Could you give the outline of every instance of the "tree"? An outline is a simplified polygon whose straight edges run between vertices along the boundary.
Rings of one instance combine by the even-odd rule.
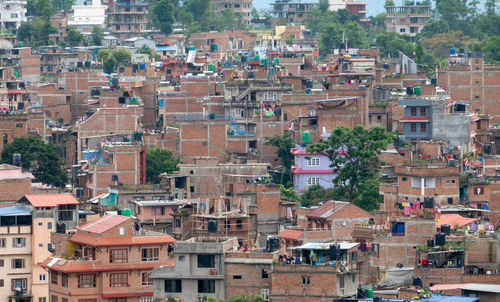
[[[147,46],[149,45],[143,44],[139,50],[138,50],[140,54],[148,54],[150,57],[152,53],[152,49]]]
[[[294,39],[296,38],[294,34],[289,35],[286,39],[285,42],[287,45],[291,45],[292,44]]]
[[[330,167],[335,171],[339,171],[338,175],[333,179],[334,187],[334,194],[336,197],[340,196],[344,199],[351,202],[359,201],[359,206],[366,209],[372,208],[377,204],[378,200],[369,199],[365,200],[360,200],[364,189],[375,186],[369,182],[377,178],[380,165],[380,161],[378,155],[386,148],[388,144],[394,142],[394,135],[391,133],[386,133],[383,127],[375,127],[371,129],[365,129],[363,126],[357,125],[350,129],[343,127],[338,127],[332,131],[331,135],[326,141],[314,144],[307,147],[308,152],[325,152],[329,158],[331,163]],[[368,194],[367,198],[373,194]]]
[[[152,2],[152,9],[151,11],[153,24],[159,28],[161,32],[165,34],[165,35],[169,35],[172,31],[175,20],[174,15],[174,6],[171,0],[156,0]]]
[[[413,51],[413,44],[409,35],[401,35],[397,33],[393,32],[384,32],[386,33],[381,33],[376,36],[376,45],[380,52],[380,56],[385,57],[394,57],[399,49],[401,51],[406,55],[412,57]]]
[[[294,157],[295,156],[291,153],[291,149],[295,146],[295,141],[287,131],[281,136],[276,135],[274,136],[265,138],[265,144],[272,146],[277,147],[276,156],[281,160],[281,164],[283,168],[281,172],[281,179],[280,183],[285,184],[286,182],[284,178],[285,174],[288,174],[290,181],[292,176],[289,174],[291,171],[291,167],[293,163]]]
[[[73,27],[72,28],[71,26],[67,28],[67,36],[65,40],[69,46],[74,47],[74,46],[78,46],[84,39],[83,35]]]
[[[110,74],[116,72],[117,62],[117,60],[112,56],[106,56],[108,57],[104,58],[103,64],[103,68],[104,72]]]
[[[329,23],[323,31],[320,36],[320,40],[319,44],[320,56],[325,57],[336,47],[340,47],[340,43],[341,39],[340,32],[338,25],[334,23]]]
[[[496,35],[488,38],[485,42],[484,51],[485,49],[487,57],[486,55],[487,60],[497,64],[500,64],[500,35]]]
[[[146,178],[147,182],[152,183],[158,183],[160,180],[160,174],[165,173],[169,173],[173,171],[178,170],[177,166],[180,162],[174,155],[172,151],[159,148],[153,148],[147,150],[146,155]]]
[[[323,12],[327,12],[329,9],[329,1],[327,0],[319,0],[319,6],[318,4],[319,9]]]
[[[53,8],[53,9],[58,11],[62,10],[66,11],[71,9],[74,3],[74,0],[51,0]]]
[[[99,49],[96,57],[97,59],[97,61],[102,61],[102,62],[110,56],[110,53],[108,49]]]
[[[49,34],[57,32],[57,29],[52,25],[50,21],[46,21],[39,19],[33,20],[22,23],[18,30],[17,39],[26,43],[26,44],[34,47],[42,45],[49,45]]]
[[[301,205],[305,207],[316,206],[323,202],[328,201],[334,199],[334,189],[329,188],[328,190],[324,188],[319,185],[312,185],[307,188],[304,192],[300,194],[299,198]]]
[[[434,54],[436,57],[443,58],[449,56],[449,49],[453,47],[456,48],[461,48],[466,46],[471,40],[471,38],[467,36],[461,31],[459,31],[452,33],[447,33],[437,34],[429,38],[424,37],[421,39],[423,48]]]
[[[299,199],[299,197],[297,193],[293,187],[287,188],[283,185],[280,185],[280,198],[283,200],[294,201],[298,201]]]
[[[131,58],[131,52],[123,48],[117,48],[112,51],[113,58],[114,57],[118,64],[119,63],[126,63],[130,62]]]
[[[103,44],[104,32],[103,28],[99,26],[94,26],[92,29],[92,40],[93,44],[97,46],[101,46]]]
[[[40,138],[33,136],[15,138],[12,142],[4,146],[1,157],[2,163],[12,164],[13,154],[21,154],[22,168],[28,170],[33,174],[37,181],[58,187],[64,187],[68,182],[68,177],[62,167],[62,161],[60,155],[62,151],[61,147],[48,143],[43,142]]]

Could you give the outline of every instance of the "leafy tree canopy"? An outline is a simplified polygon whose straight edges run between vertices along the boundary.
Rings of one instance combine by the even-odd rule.
[[[177,166],[180,162],[174,155],[172,151],[159,148],[153,148],[147,150],[146,155],[146,178],[147,182],[152,183],[158,183],[160,180],[160,174],[165,173],[169,173],[178,169]]]
[[[334,189],[329,188],[328,190],[324,188],[319,185],[314,185],[307,187],[309,188],[299,195],[300,204],[305,207],[316,206],[323,202],[335,199],[335,193]]]
[[[276,153],[277,157],[281,160],[281,163],[283,168],[282,170],[280,183],[284,184],[291,179],[290,172],[291,174],[291,167],[293,163],[294,159],[294,155],[290,151],[295,145],[295,141],[287,131],[281,136],[276,135],[274,136],[265,138],[265,144],[268,145],[273,146],[277,148]],[[285,175],[288,175],[288,180],[285,179]]]
[[[61,152],[61,148],[51,143],[46,143],[37,137],[33,136],[15,138],[12,142],[5,145],[1,155],[1,162],[3,163],[12,164],[13,158],[13,154],[21,154],[22,168],[31,172],[38,181],[58,187],[64,187],[68,182],[68,177],[62,166],[62,161],[60,156]]]
[[[104,35],[104,31],[102,27],[98,26],[94,26],[92,29],[92,41],[94,45],[98,46],[102,46],[103,42]]]

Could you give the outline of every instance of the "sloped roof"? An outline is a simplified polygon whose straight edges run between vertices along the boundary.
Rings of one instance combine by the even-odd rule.
[[[306,214],[307,217],[314,218],[319,218],[326,219],[328,218],[345,207],[349,204],[349,202],[335,201],[328,201],[319,207],[310,211],[310,212]]]
[[[460,226],[464,226],[472,223],[477,220],[474,218],[470,218],[464,217],[458,214],[442,214],[439,221],[436,226],[440,227],[445,224],[450,225],[451,229],[453,229],[456,225]]]
[[[81,244],[97,247],[125,246],[150,245],[154,245],[171,244],[175,242],[174,238],[168,235],[150,236],[134,236],[130,235],[126,236],[102,236],[89,234],[81,232],[76,232],[69,240],[76,243]]]
[[[67,273],[90,272],[119,271],[147,270],[151,270],[156,267],[161,266],[174,266],[174,258],[172,257],[168,258],[166,262],[152,262],[130,263],[106,264],[99,261],[76,261],[72,262],[64,259],[50,257],[42,262],[41,266],[45,268],[49,268],[56,271]]]
[[[126,221],[133,218],[127,216],[117,215],[112,215],[108,214],[98,219],[79,227],[78,230],[80,230],[98,234],[100,234],[112,228],[117,226]]]
[[[294,240],[298,240],[303,236],[304,232],[303,230],[291,229],[285,229],[279,233],[278,238],[290,239]]]
[[[59,194],[28,194],[23,197],[34,207],[56,207],[60,205],[78,205],[79,203],[77,199],[71,194],[67,193],[61,193]]]

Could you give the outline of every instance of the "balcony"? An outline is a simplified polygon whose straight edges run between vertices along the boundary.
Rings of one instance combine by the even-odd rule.
[[[20,234],[31,234],[32,232],[32,226],[28,226],[30,225],[26,226],[1,226],[0,229],[0,234],[7,234],[11,235]]]

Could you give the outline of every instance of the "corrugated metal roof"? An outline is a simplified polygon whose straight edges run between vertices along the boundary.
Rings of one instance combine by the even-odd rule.
[[[316,243],[310,242],[302,245],[298,247],[294,247],[293,249],[308,250],[328,250],[330,247],[330,245],[334,244],[333,242],[329,243]],[[359,245],[361,243],[353,242],[339,242],[335,244],[340,244],[340,248],[343,250],[348,250],[354,247]]]
[[[100,234],[132,218],[127,216],[117,215],[110,215],[108,214],[94,221],[88,223],[78,228],[78,230],[81,230],[93,233]]]
[[[12,207],[8,207],[0,208],[0,216],[9,216],[30,215],[31,213],[31,211],[26,209],[15,206],[10,206]]]
[[[71,194],[67,193],[63,193],[59,194],[28,194],[23,197],[30,202],[33,207],[56,207],[60,205],[78,205],[79,203],[77,199]]]
[[[278,237],[281,238],[296,240],[298,240],[304,233],[304,231],[303,230],[285,229],[279,233]]]
[[[325,219],[329,218],[329,217],[342,209],[349,204],[349,202],[337,201],[328,201],[319,207],[313,210],[306,214],[307,217],[312,217]]]

